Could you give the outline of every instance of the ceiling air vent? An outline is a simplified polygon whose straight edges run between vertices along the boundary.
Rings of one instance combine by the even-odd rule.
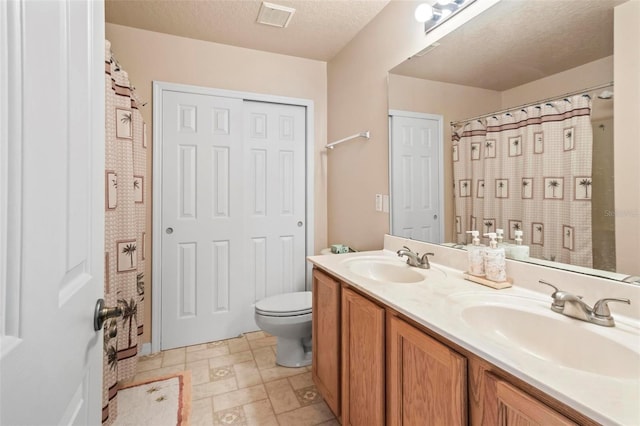
[[[295,12],[294,8],[287,7],[266,2],[262,2],[257,19],[258,23],[282,28],[286,28]]]

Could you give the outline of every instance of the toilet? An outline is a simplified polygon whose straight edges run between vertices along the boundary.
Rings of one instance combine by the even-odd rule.
[[[277,337],[276,364],[286,367],[300,367],[310,365],[312,361],[311,354],[312,316],[312,295],[310,291],[286,293],[265,298],[257,302],[255,306],[255,322],[260,329]]]

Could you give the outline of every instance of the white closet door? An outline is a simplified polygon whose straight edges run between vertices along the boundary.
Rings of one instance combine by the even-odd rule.
[[[257,329],[254,319],[254,302],[266,296],[289,291],[304,290],[305,270],[305,111],[303,107],[244,101],[240,99],[200,94],[166,91],[163,96],[162,255],[162,349],[192,345],[236,336],[241,333]]]
[[[305,107],[269,103],[245,101],[244,117],[245,187],[246,212],[245,219],[245,241],[247,245],[247,280],[256,301],[266,297],[286,292],[305,291],[305,285],[305,111]]]

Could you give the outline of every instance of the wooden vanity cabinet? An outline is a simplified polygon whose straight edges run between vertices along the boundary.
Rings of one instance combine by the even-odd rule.
[[[313,270],[312,313],[312,379],[328,406],[338,418],[340,417],[341,403],[340,397],[341,387],[340,375],[341,371],[341,358],[340,354],[341,342],[341,284],[333,278],[317,269]]]
[[[396,316],[387,314],[387,425],[448,425],[453,426],[467,424],[466,358]]]
[[[385,425],[385,309],[346,287],[342,288],[342,426],[372,426]]]
[[[490,373],[485,373],[484,382],[483,414],[482,425],[532,425],[555,426],[573,426],[577,424],[528,394]]]
[[[313,271],[313,358],[312,377],[319,391],[342,425],[366,426],[389,425],[409,425],[534,426],[573,425],[596,426],[596,422],[532,386],[394,310],[363,295],[318,269]]]

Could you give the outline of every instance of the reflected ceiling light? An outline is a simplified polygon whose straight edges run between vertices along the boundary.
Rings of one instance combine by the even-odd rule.
[[[414,14],[415,18],[418,22],[424,22],[425,26],[425,33],[427,33],[446,21],[449,17],[453,16],[474,2],[476,0],[436,0],[436,4],[423,3],[417,6]]]
[[[421,3],[423,4],[418,5],[414,13],[415,19],[419,22],[425,22],[432,19],[434,14],[433,8],[430,4],[426,3]]]

